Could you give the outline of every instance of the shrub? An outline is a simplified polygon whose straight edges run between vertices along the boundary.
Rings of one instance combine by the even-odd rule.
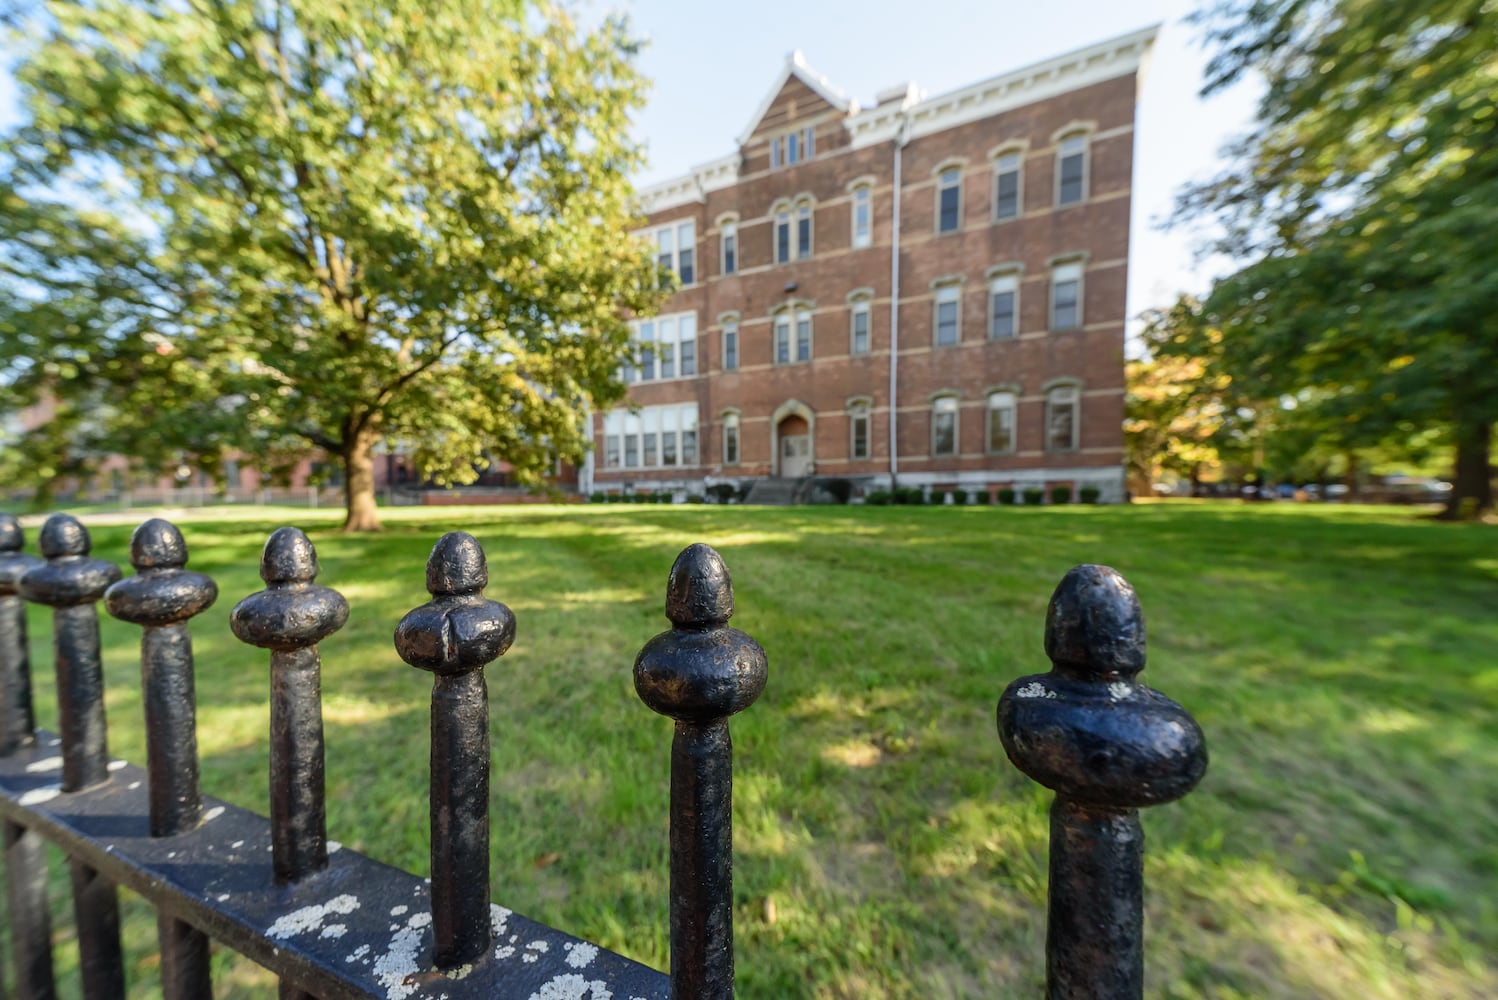
[[[1006,487],[997,490],[998,503],[1005,505],[1015,505],[1017,494],[1013,488]]]
[[[1079,494],[1080,502],[1084,504],[1097,504],[1099,500],[1101,491],[1098,487],[1086,486],[1079,489]]]
[[[664,503],[668,504],[674,502],[674,498],[672,493],[664,491],[656,492],[654,502],[659,503]]]
[[[1052,504],[1062,505],[1069,504],[1072,498],[1072,487],[1065,484],[1051,488],[1050,493],[1050,499]]]
[[[1024,505],[1031,506],[1037,506],[1042,504],[1044,499],[1044,490],[1039,488],[1027,488],[1022,491],[1022,496]]]
[[[883,490],[873,490],[865,498],[865,504],[882,506],[890,504],[891,496],[890,492]]]
[[[606,494],[602,491],[595,491],[590,494],[590,503],[606,503]]]
[[[689,494],[686,500],[687,504],[701,504],[705,503],[705,497],[699,494]]]
[[[959,488],[952,491],[953,504],[959,506],[966,506],[968,499],[968,492],[964,489]]]
[[[939,506],[944,505],[947,494],[946,490],[936,489],[932,488],[929,492],[925,501],[927,505]]]
[[[923,491],[918,487],[910,487],[905,489],[905,494],[904,498],[901,502],[907,505],[922,505],[924,501]]]
[[[836,478],[824,481],[823,486],[836,500],[840,504],[847,504],[851,498],[853,490],[853,484],[848,479]]]
[[[974,492],[974,502],[979,505],[988,505],[991,501],[990,493],[986,490],[978,490]]]
[[[706,492],[709,497],[713,498],[713,502],[720,504],[727,504],[736,496],[737,488],[733,484],[725,483],[716,483],[706,488]]]

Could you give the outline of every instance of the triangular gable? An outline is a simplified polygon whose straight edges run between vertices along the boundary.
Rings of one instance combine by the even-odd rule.
[[[831,108],[844,113],[858,111],[856,102],[851,101],[824,77],[817,73],[808,66],[801,51],[797,50],[788,57],[781,71],[752,116],[747,127],[737,140],[740,146],[746,145],[753,136],[763,119],[792,80],[797,80]]]

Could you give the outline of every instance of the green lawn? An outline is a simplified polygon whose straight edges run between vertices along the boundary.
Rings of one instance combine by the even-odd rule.
[[[723,551],[737,586],[737,626],[757,637],[769,654],[770,682],[760,702],[734,720],[738,987],[745,999],[1040,996],[1048,796],[1008,765],[994,728],[994,702],[1012,677],[1047,668],[1040,645],[1045,605],[1056,581],[1075,562],[1110,563],[1137,588],[1149,625],[1151,660],[1142,678],[1189,707],[1206,731],[1212,762],[1202,786],[1182,802],[1147,811],[1148,995],[1166,997],[1480,997],[1498,991],[1498,532],[1491,527],[1435,524],[1395,510],[1279,505],[1024,509],[612,507],[393,511],[381,537],[341,537],[324,513],[295,512],[295,522],[314,529],[326,584],[343,591],[353,608],[347,627],[323,645],[331,837],[386,862],[420,872],[427,866],[428,676],[399,662],[389,640],[400,614],[425,600],[423,562],[438,533],[459,526],[476,533],[489,552],[491,597],[509,603],[520,620],[515,648],[489,669],[493,745],[493,888],[496,901],[656,966],[665,966],[668,723],[636,700],[629,670],[640,644],[663,627],[666,571],[683,545],[706,540]],[[256,588],[258,548],[275,521],[186,523],[194,567],[217,577],[222,598],[195,626],[205,790],[265,811],[266,654],[240,646],[226,628],[230,607]],[[112,752],[143,763],[136,629],[111,622],[105,628]],[[153,920],[138,903],[130,931],[132,995],[154,995]],[[224,957],[221,996],[269,996],[266,977]],[[55,720],[44,621],[33,620],[42,720]],[[95,553],[124,562],[129,528],[95,527]]]

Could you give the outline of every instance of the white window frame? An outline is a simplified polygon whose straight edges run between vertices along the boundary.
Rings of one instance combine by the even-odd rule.
[[[957,395],[948,393],[936,396],[931,400],[930,454],[933,458],[957,457],[960,453],[960,401]],[[952,431],[952,447],[950,451],[938,451],[938,437],[939,417],[947,414],[951,415]]]
[[[724,219],[720,224],[720,274],[725,275],[736,274],[739,270],[741,251],[737,229],[738,223],[736,218]],[[732,267],[729,260],[729,247],[731,242],[733,249]]]
[[[740,334],[740,320],[738,314],[726,314],[719,318],[721,329],[721,356],[722,360],[721,369],[725,371],[738,371],[742,365],[742,338]],[[733,364],[729,364],[730,356],[729,345],[732,338],[733,349],[732,356]]]
[[[1091,135],[1087,129],[1072,129],[1061,135],[1057,140],[1054,166],[1055,178],[1054,193],[1054,203],[1057,208],[1086,203],[1089,199],[1090,185]],[[1080,192],[1077,198],[1063,202],[1063,162],[1069,157],[1075,155],[1081,156],[1081,167]]]
[[[1054,263],[1051,270],[1050,289],[1048,311],[1048,329],[1055,331],[1067,331],[1081,329],[1085,323],[1084,314],[1084,296],[1085,286],[1084,263],[1080,258]],[[1074,312],[1074,321],[1068,325],[1058,324],[1057,313],[1059,302],[1058,293],[1061,286],[1068,283],[1074,283],[1076,288]]]
[[[770,139],[770,169],[774,170],[810,161],[815,157],[815,125],[809,125],[780,133]]]
[[[700,261],[696,249],[696,229],[695,220],[690,218],[675,220],[652,229],[648,238],[655,247],[656,259],[681,279],[681,259],[683,240],[689,245],[692,252],[693,273],[692,282],[682,281],[682,287],[691,287],[700,281]],[[671,250],[662,252],[661,245],[664,239],[669,239],[673,245]],[[669,256],[669,261],[661,260],[664,256]]]
[[[672,381],[701,375],[701,360],[697,342],[698,334],[696,311],[686,311],[630,322],[630,340],[640,351],[640,364],[624,369],[625,383]],[[682,372],[684,344],[689,344],[693,371]],[[668,357],[672,372],[669,376],[662,374]],[[650,356],[648,372],[645,366],[646,351]]]
[[[850,196],[851,246],[855,249],[867,248],[872,245],[873,214],[872,195],[873,185],[868,182],[862,182],[852,188]],[[860,209],[864,212],[863,225],[860,229]]]
[[[873,426],[872,419],[872,402],[867,398],[857,398],[846,404],[849,422],[849,460],[864,461],[872,459]],[[858,449],[857,421],[864,421],[864,448],[861,454]]]
[[[932,305],[932,347],[952,347],[962,344],[962,284],[959,280],[945,279],[934,283]],[[941,342],[941,310],[944,305],[952,305],[954,309],[953,340],[949,343]]]
[[[794,231],[793,260],[807,260],[813,256],[815,235],[815,206],[811,198],[799,198],[794,207]],[[804,221],[806,238],[804,247],[801,240],[803,220]]]
[[[987,314],[988,338],[992,340],[1010,340],[1017,339],[1020,333],[1020,309],[1021,275],[1018,269],[1012,269],[1007,271],[991,272],[988,291]],[[994,307],[995,300],[999,294],[1008,294],[1012,296],[1011,318],[1011,329],[1006,333],[1000,334],[996,328],[996,313]]]
[[[986,453],[992,455],[1003,455],[1014,454],[1017,449],[1018,427],[1018,392],[1007,389],[998,389],[987,393],[984,426],[984,444]],[[1009,443],[1007,447],[1001,448],[994,447],[993,438],[993,414],[997,411],[1008,411]]]
[[[771,317],[772,339],[772,363],[776,366],[784,366],[809,363],[815,358],[813,312],[807,305],[784,306],[774,312]],[[804,322],[806,329],[808,353],[806,358],[798,357],[799,351],[801,327]],[[786,360],[781,360],[780,351],[783,335],[786,348]]]
[[[935,168],[935,232],[939,235],[961,231],[963,227],[964,197],[963,187],[964,169],[961,163],[947,163]],[[946,230],[942,226],[942,205],[943,195],[949,189],[956,189],[956,215],[954,227]]]
[[[772,258],[776,264],[785,264],[794,260],[795,242],[795,234],[794,230],[795,218],[794,208],[788,203],[782,202],[776,204],[771,212]],[[785,241],[781,241],[782,229],[785,234]]]
[[[722,456],[723,464],[735,466],[742,464],[742,449],[741,416],[740,412],[736,410],[723,411],[720,417],[722,428]],[[731,459],[729,444],[731,439],[733,444]]]
[[[864,289],[849,294],[849,356],[864,356],[872,353],[872,291]],[[857,332],[858,321],[861,316],[865,327],[865,342],[862,350],[858,349]]]
[[[1078,451],[1080,444],[1082,391],[1080,383],[1073,381],[1050,384],[1045,391],[1045,431],[1044,450],[1049,453],[1061,453]],[[1053,439],[1053,424],[1056,418],[1055,407],[1068,404],[1071,408],[1071,438],[1070,443],[1057,447]]]
[[[1024,149],[1016,147],[1009,147],[998,152],[993,159],[993,204],[992,219],[996,222],[1012,221],[1024,216]],[[1002,176],[1013,172],[1016,180],[1015,191],[1015,209],[1012,215],[1000,215],[1000,183]]]

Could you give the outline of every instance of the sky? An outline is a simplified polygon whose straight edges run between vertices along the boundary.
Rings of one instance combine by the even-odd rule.
[[[1171,303],[1180,291],[1200,292],[1229,265],[1221,259],[1197,260],[1192,233],[1160,230],[1181,185],[1216,174],[1222,144],[1250,124],[1258,89],[1248,83],[1203,101],[1198,95],[1206,54],[1186,18],[1193,0],[1044,0],[1038,4],[1003,0],[766,0],[744,5],[683,0],[585,2],[586,14],[622,9],[646,44],[640,67],[653,82],[649,102],[637,120],[638,135],[646,142],[650,163],[636,181],[645,186],[729,153],[791,52],[800,49],[809,65],[854,99],[868,106],[876,92],[910,80],[934,95],[1156,23],[1161,27],[1144,78],[1138,103],[1128,316]],[[0,51],[0,130],[18,120],[17,96]]]

